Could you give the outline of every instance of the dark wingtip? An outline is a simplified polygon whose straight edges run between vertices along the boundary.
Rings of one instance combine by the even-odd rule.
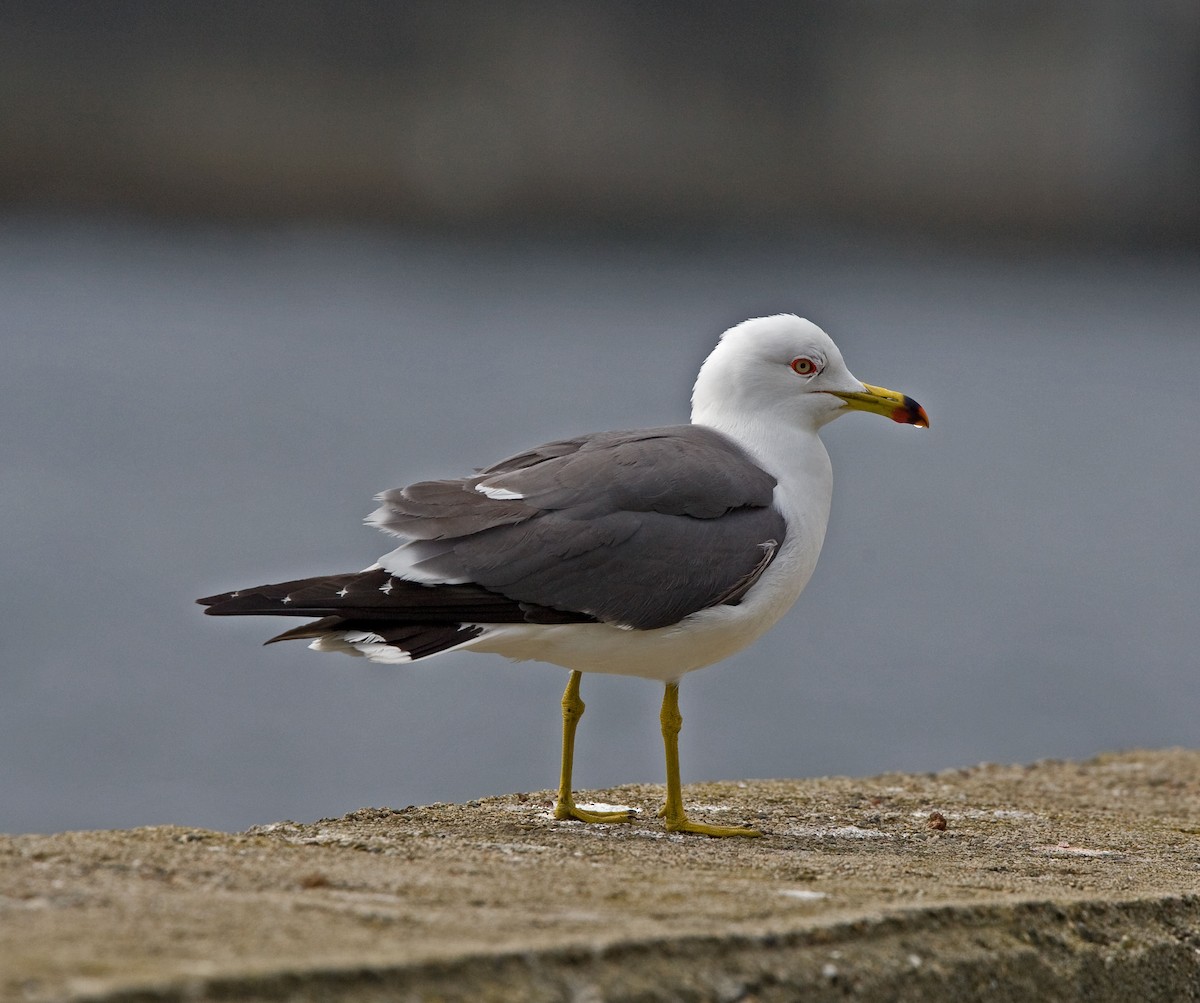
[[[238,596],[237,592],[231,592],[200,598],[195,600],[196,604],[206,607],[205,614],[214,614],[218,613],[217,607],[226,602]]]

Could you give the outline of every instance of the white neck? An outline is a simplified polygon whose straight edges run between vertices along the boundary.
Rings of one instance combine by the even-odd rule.
[[[780,605],[774,616],[780,615],[798,595],[815,568],[827,527],[832,493],[832,469],[828,454],[817,432],[816,423],[801,415],[725,406],[718,396],[701,392],[694,397],[692,422],[718,430],[736,441],[767,471],[776,478],[775,504],[788,520],[788,534],[774,571],[789,580],[779,595]]]
[[[791,491],[798,491],[811,503],[816,503],[815,514],[821,514],[822,531],[827,518],[832,487],[832,471],[828,454],[815,428],[792,424],[782,420],[780,415],[769,413],[762,415],[730,414],[722,409],[698,406],[693,408],[692,423],[716,429],[736,441],[766,470]]]

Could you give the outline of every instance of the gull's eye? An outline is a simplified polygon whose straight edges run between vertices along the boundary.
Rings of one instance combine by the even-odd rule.
[[[798,357],[791,362],[791,368],[798,374],[802,376],[812,376],[819,372],[821,367],[816,360],[808,357]]]

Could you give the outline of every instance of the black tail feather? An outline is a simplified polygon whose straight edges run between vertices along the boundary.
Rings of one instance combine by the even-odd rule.
[[[263,642],[263,646],[287,640],[312,640],[328,634],[351,629],[344,618],[339,616],[330,616],[293,628],[274,636]]]
[[[338,629],[363,629],[378,633],[381,627],[404,625],[418,626],[507,623],[538,623],[542,624],[596,622],[594,617],[583,613],[520,602],[474,584],[424,585],[394,577],[381,568],[363,572],[322,576],[260,586],[198,599],[208,615],[258,615],[336,618],[344,623]],[[301,632],[317,628],[315,624],[285,633],[290,637],[312,636]]]
[[[209,615],[262,615],[319,618],[271,637],[266,644],[287,640],[308,640],[350,632],[369,634],[402,651],[415,660],[451,648],[482,634],[486,624],[519,623],[545,624],[595,622],[590,615],[519,602],[473,584],[423,585],[396,578],[380,568],[364,572],[322,576],[266,585],[197,599]]]

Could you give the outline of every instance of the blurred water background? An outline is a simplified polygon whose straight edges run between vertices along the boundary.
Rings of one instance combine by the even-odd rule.
[[[269,621],[204,619],[193,598],[227,588],[369,565],[388,541],[360,524],[375,492],[423,477],[461,474],[533,443],[575,432],[683,421],[695,372],[722,329],[750,315],[797,311],[829,330],[858,377],[913,394],[932,416],[928,434],[855,414],[825,430],[835,469],[834,512],[820,568],[792,615],[749,651],[684,681],[683,780],[917,770],[1200,742],[1197,374],[1200,370],[1200,12],[1166,1],[1147,4],[660,4],[651,9],[566,3],[426,4],[12,5],[0,14],[0,513],[6,527],[0,573],[9,625],[0,635],[0,831],[179,823],[217,828],[547,787],[556,782],[562,669],[462,653],[399,669],[259,642],[274,631]],[[657,686],[636,679],[587,678],[575,782],[583,788],[662,778]]]

